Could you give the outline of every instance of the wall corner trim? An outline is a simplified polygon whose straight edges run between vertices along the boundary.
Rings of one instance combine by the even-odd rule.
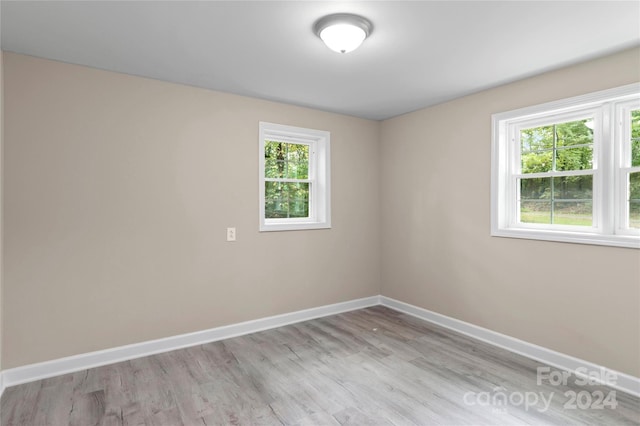
[[[602,377],[614,377],[617,379],[612,383],[600,383],[622,391],[640,397],[640,378],[620,372],[565,354],[478,326],[422,308],[384,296],[380,296],[381,305],[435,324],[490,344],[541,362],[550,366],[569,371],[580,377],[585,377],[591,372],[606,372]]]
[[[2,383],[7,387],[114,363],[212,342],[258,332],[308,320],[364,308],[380,304],[380,295],[363,298],[282,314],[180,335],[97,351],[52,360],[18,367],[2,371]]]

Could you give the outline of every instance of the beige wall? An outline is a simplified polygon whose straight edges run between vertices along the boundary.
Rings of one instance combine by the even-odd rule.
[[[379,160],[379,123],[360,119],[18,55],[5,52],[5,284],[4,369],[65,356],[184,333],[379,294],[379,192],[376,184]],[[258,233],[258,125],[259,120],[331,131],[332,157],[332,230]],[[227,226],[237,226],[238,242],[225,242]]]
[[[608,57],[524,80],[385,121],[381,125],[383,262],[381,294],[640,377],[640,255],[639,250],[490,237],[490,136],[491,114],[640,81],[640,50],[633,49]]]

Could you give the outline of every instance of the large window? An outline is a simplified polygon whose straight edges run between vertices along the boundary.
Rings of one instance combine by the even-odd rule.
[[[494,115],[493,120],[492,185],[492,235],[498,236],[632,247],[640,248],[640,85],[631,85],[592,94]]]
[[[270,231],[325,228],[330,228],[329,159],[330,136],[329,132],[261,122],[259,143],[260,151],[260,231]]]

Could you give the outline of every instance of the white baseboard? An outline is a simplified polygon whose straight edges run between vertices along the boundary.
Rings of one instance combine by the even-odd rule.
[[[623,373],[543,347],[527,342],[478,326],[422,308],[384,296],[380,296],[380,303],[384,306],[416,317],[493,345],[561,369],[572,372],[579,376],[586,376],[582,372],[591,373],[598,372],[599,376],[605,378],[610,377],[616,379],[610,382],[599,382],[616,389],[640,397],[640,378]]]
[[[299,322],[381,304],[379,295],[273,316],[176,336],[87,353],[19,367],[2,371],[2,383],[7,387],[42,379],[114,363],[197,345],[208,343],[275,328]]]
[[[114,363],[239,336],[313,319],[377,305],[382,305],[400,312],[408,314],[488,343],[539,361],[545,364],[578,374],[582,371],[589,372],[606,372],[607,376],[616,378],[615,383],[602,383],[617,389],[640,397],[640,378],[619,372],[484,328],[384,296],[373,296],[264,318],[166,338],[68,357],[6,370],[0,372],[0,397],[6,387]]]

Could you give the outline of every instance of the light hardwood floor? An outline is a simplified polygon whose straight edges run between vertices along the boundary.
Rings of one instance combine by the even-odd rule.
[[[572,376],[566,386],[553,386],[546,380],[539,386],[536,382],[536,368],[542,364],[383,307],[373,307],[236,338],[92,369],[8,388],[0,403],[2,425],[209,425],[304,424],[321,425],[344,424],[366,425],[495,424],[640,424],[640,399],[615,391],[616,407],[572,409],[568,392],[582,393],[581,404],[614,390],[600,386],[576,386]],[[522,399],[534,402],[534,393],[539,401],[537,405],[527,407]],[[501,391],[506,397],[506,404],[498,397]],[[546,410],[542,398],[551,402]]]

